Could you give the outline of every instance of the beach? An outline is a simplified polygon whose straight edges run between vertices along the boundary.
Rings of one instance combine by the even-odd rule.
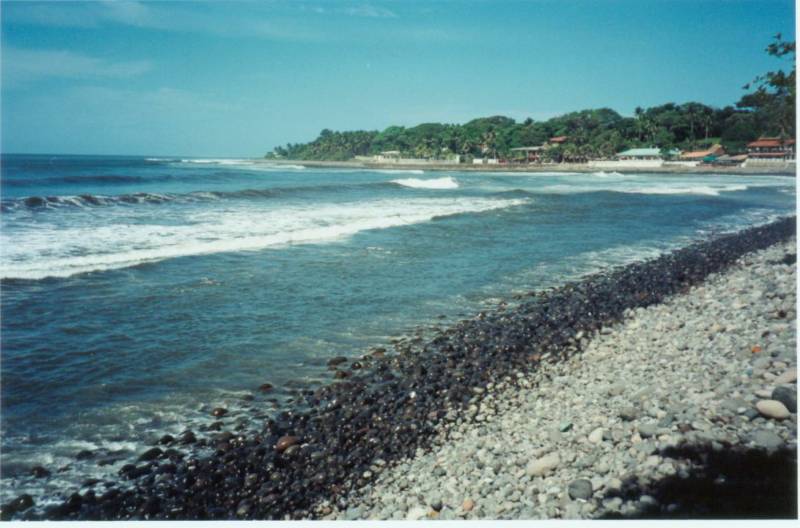
[[[689,472],[694,468],[668,450],[709,446],[709,453],[778,451],[783,469],[796,453],[796,415],[779,407],[791,404],[791,369],[795,362],[794,244],[795,218],[698,243],[644,262],[638,262],[531,295],[516,305],[504,304],[451,326],[417,349],[399,342],[392,352],[380,347],[358,359],[335,358],[329,362],[339,382],[304,392],[305,404],[268,419],[260,431],[247,427],[166,436],[119,470],[119,480],[70,495],[65,502],[36,511],[33,497],[21,497],[4,507],[3,515],[34,519],[265,519],[333,517],[358,518],[486,517],[493,518],[587,517],[608,514],[632,515],[649,508],[675,515],[704,502],[659,504],[659,494],[637,493],[630,476],[638,476],[645,487],[662,478]],[[795,492],[783,488],[779,497],[782,507],[766,504],[762,513],[786,516]],[[787,403],[764,405],[758,401],[773,398]],[[609,495],[619,487],[623,497]],[[763,467],[776,467],[770,457]],[[214,410],[222,418],[228,410]]]
[[[627,311],[623,320],[589,336],[582,352],[563,362],[545,364],[511,384],[501,382],[474,396],[463,416],[439,431],[429,448],[386,469],[375,465],[369,470],[380,473],[375,482],[353,495],[343,511],[324,504],[316,511],[328,519],[492,519],[685,518],[771,517],[796,518],[797,415],[796,410],[796,242],[792,240],[740,258],[729,270],[709,276],[704,282],[657,305]]]
[[[509,164],[481,164],[475,165],[463,163],[446,163],[438,164],[434,162],[411,164],[347,161],[286,160],[278,159],[252,159],[254,163],[268,165],[286,165],[328,168],[340,168],[386,170],[451,171],[533,174],[552,173],[582,173],[615,172],[625,174],[662,174],[667,175],[716,174],[759,175],[778,174],[796,176],[796,163],[753,166],[748,167],[703,165],[692,167],[680,165],[666,165],[659,167],[644,167],[638,168],[629,166],[609,167],[594,167],[585,163]]]

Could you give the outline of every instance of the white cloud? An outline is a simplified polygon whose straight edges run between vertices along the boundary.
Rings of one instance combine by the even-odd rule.
[[[75,79],[98,78],[128,78],[137,76],[147,72],[152,68],[152,64],[147,60],[127,61],[113,61],[64,50],[26,49],[5,46],[2,51],[2,68],[3,84],[14,83],[21,83],[48,78],[68,78]]]

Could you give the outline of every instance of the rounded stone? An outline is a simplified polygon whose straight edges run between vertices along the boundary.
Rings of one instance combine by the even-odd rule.
[[[556,453],[551,453],[538,459],[531,461],[526,468],[526,473],[530,476],[540,476],[549,472],[559,465],[560,461],[560,456]]]
[[[587,479],[578,479],[571,482],[568,487],[568,493],[571,499],[577,499],[588,500],[593,495],[593,489],[591,481]]]
[[[300,440],[299,437],[286,435],[278,439],[276,443],[275,448],[277,452],[281,453],[285,451],[290,447],[297,444]]]
[[[765,417],[781,420],[790,417],[790,412],[784,404],[776,400],[761,400],[756,403],[756,409]]]

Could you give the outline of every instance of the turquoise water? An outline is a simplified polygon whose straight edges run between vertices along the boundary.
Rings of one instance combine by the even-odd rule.
[[[73,487],[90,473],[112,473],[117,467],[75,462],[74,455],[82,449],[135,452],[159,434],[177,432],[210,419],[208,410],[219,405],[237,409],[242,396],[268,381],[277,388],[269,397],[281,403],[299,388],[330,381],[326,360],[337,355],[354,356],[422,327],[447,324],[517,293],[552,286],[586,273],[654,255],[715,232],[730,231],[795,212],[795,179],[781,176],[566,174],[523,174],[315,169],[254,164],[246,160],[155,159],[110,157],[3,156],[0,249],[2,253],[2,445],[3,495]],[[48,481],[25,476],[33,464],[44,464],[56,474]]]

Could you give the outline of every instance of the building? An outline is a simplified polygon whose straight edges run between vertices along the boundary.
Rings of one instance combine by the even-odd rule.
[[[615,159],[622,161],[663,161],[664,157],[660,148],[632,148],[615,155]],[[680,151],[674,149],[668,152],[670,156],[676,156],[680,155]]]
[[[518,161],[530,163],[541,161],[541,152],[548,147],[544,146],[523,147],[511,148],[510,150]]]
[[[614,156],[613,160],[595,160],[589,161],[589,166],[600,169],[639,169],[658,168],[664,166],[665,162],[661,149],[657,148],[634,148],[620,152]],[[668,157],[675,157],[681,154],[679,150],[671,150]]]
[[[704,150],[685,152],[680,155],[679,159],[682,161],[697,162],[710,161],[726,154],[724,149],[720,144],[715,144]]]
[[[795,160],[795,139],[790,139],[762,137],[757,140],[752,142],[747,145],[748,162],[752,161],[763,162],[786,162]]]
[[[568,136],[557,136],[549,139],[548,143],[552,145],[559,145],[564,143],[568,140]]]

